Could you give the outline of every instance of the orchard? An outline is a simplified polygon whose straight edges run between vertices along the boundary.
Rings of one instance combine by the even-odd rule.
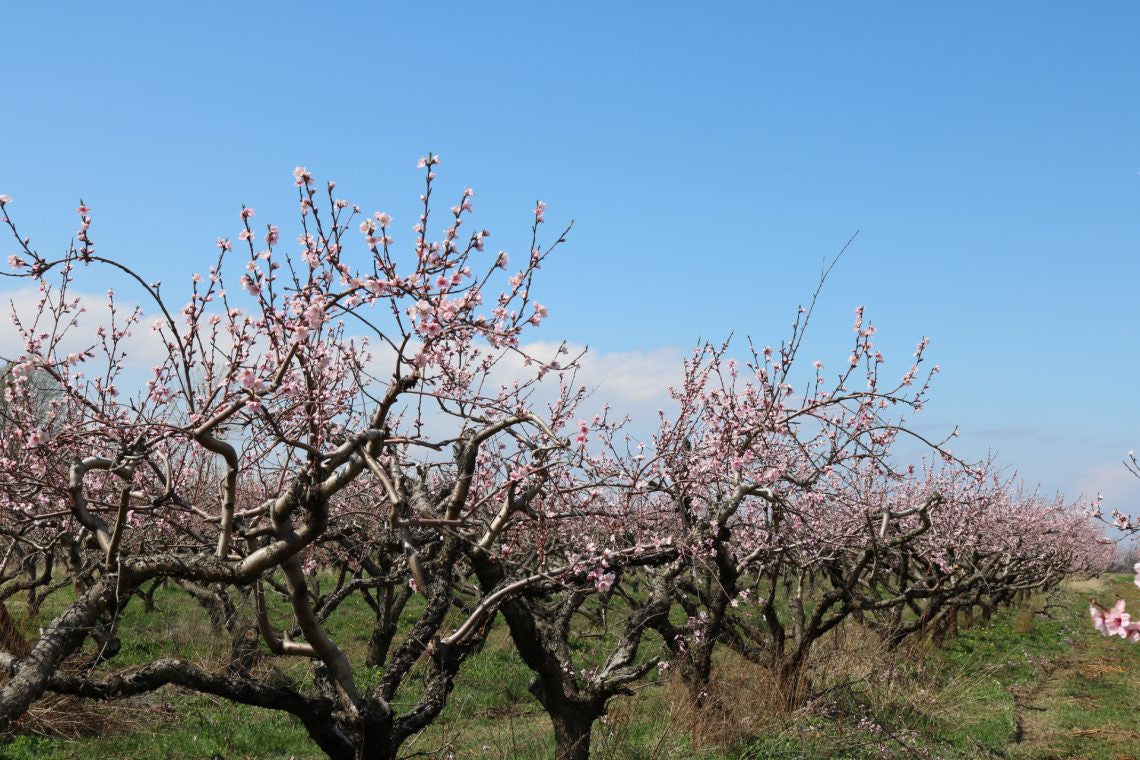
[[[817,298],[799,310],[788,335],[693,347],[651,435],[635,436],[625,409],[603,406],[599,414],[578,375],[582,357],[562,342],[553,354],[532,349],[545,317],[542,266],[573,238],[541,200],[529,211],[530,250],[501,252],[476,220],[474,190],[441,200],[434,187],[440,158],[427,154],[418,220],[357,207],[302,166],[293,171],[299,216],[289,232],[241,206],[191,282],[169,286],[101,252],[93,209],[79,204],[74,240],[61,257],[46,256],[19,232],[16,200],[0,196],[11,239],[7,274],[38,287],[35,309],[12,316],[24,350],[6,366],[0,412],[0,657],[7,675],[0,690],[0,728],[11,730],[37,701],[54,694],[119,705],[169,686],[290,715],[330,758],[395,758],[445,711],[454,687],[495,630],[502,631],[531,675],[529,690],[549,719],[557,758],[588,758],[597,728],[613,707],[666,680],[679,686],[699,709],[717,709],[733,696],[718,692],[717,663],[730,655],[770,672],[780,710],[795,711],[819,694],[809,666],[822,642],[843,626],[858,626],[891,649],[953,637],[965,617],[988,619],[1016,601],[1106,569],[1115,549],[1088,507],[1021,487],[993,461],[965,462],[941,439],[928,439],[912,426],[938,375],[921,335],[902,375],[888,376],[869,314],[854,309],[849,353],[805,357],[804,342]],[[115,662],[138,634],[122,621],[129,605],[145,605],[160,586],[190,595],[208,617],[214,643],[231,652],[224,668],[166,655],[126,666]],[[1140,630],[1121,602],[1090,607],[1094,625],[1104,634],[1138,642]],[[97,268],[118,278],[102,320],[77,295]],[[20,598],[25,616],[53,604],[62,612],[25,638],[10,604]],[[161,345],[160,360],[140,375],[129,345],[143,333]],[[337,618],[353,603],[372,611],[371,630],[346,635]],[[274,662],[304,663],[304,683],[272,678]],[[899,450],[918,444],[925,453],[909,462]]]

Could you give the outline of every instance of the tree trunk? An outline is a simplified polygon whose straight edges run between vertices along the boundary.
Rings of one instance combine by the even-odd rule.
[[[551,720],[555,735],[555,760],[588,760],[593,722],[605,712],[604,699],[580,699],[566,693],[565,686],[549,676],[535,675],[528,688],[544,708]]]
[[[572,707],[566,707],[559,710],[548,710],[554,728],[556,747],[555,756],[556,760],[589,760],[592,726],[597,716],[593,712]]]
[[[368,650],[365,663],[372,667],[382,667],[386,662],[391,645],[397,633],[399,618],[411,596],[410,589],[406,588],[396,593],[388,586],[378,597],[378,611],[376,620],[368,642]]]
[[[44,692],[48,678],[54,673],[59,663],[81,645],[95,622],[110,604],[117,577],[108,575],[97,583],[51,623],[0,691],[0,732],[9,729],[13,721],[23,714],[32,702]]]
[[[790,712],[801,706],[808,695],[810,690],[807,682],[805,664],[806,657],[796,656],[776,663],[772,671],[775,680],[781,707]]]
[[[701,646],[692,648],[680,665],[679,672],[694,706],[698,708],[704,707],[707,701],[709,684],[711,679],[711,647]]]

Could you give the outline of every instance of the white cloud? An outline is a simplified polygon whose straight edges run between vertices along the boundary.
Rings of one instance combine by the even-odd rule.
[[[109,326],[111,316],[106,295],[72,291],[68,291],[68,301],[78,298],[85,311],[78,315],[76,327],[68,328],[59,348],[64,354],[85,349],[99,342],[95,331],[100,325]],[[122,346],[126,352],[128,369],[148,369],[162,360],[166,351],[159,336],[151,328],[154,317],[144,309],[142,317],[132,329],[130,337],[124,339]],[[0,294],[0,306],[11,321],[13,313],[26,328],[31,328],[42,296],[37,288],[28,287]],[[23,340],[13,323],[12,328],[0,332],[0,357],[12,359],[26,352]],[[138,304],[116,298],[117,324],[122,325]],[[49,315],[44,315],[37,326],[36,333],[53,332]]]
[[[1122,463],[1114,463],[1089,468],[1078,474],[1074,479],[1074,491],[1066,496],[1074,497],[1081,492],[1091,499],[1099,493],[1104,496],[1104,508],[1106,515],[1116,508],[1127,515],[1140,516],[1140,480],[1126,469]]]
[[[580,416],[590,417],[608,403],[614,415],[631,417],[630,432],[639,437],[649,436],[657,427],[659,410],[674,408],[668,388],[681,382],[683,351],[673,346],[621,352],[595,352],[577,344],[567,344],[568,353],[558,356],[559,342],[532,342],[521,347],[522,352],[541,360],[581,356],[575,382],[591,391],[581,410]],[[155,316],[144,308],[143,316],[124,342],[128,365],[123,379],[127,386],[141,386],[149,376],[151,367],[161,362],[166,353],[161,338],[150,328]],[[78,297],[85,310],[60,344],[63,353],[85,349],[97,343],[96,328],[110,323],[106,294],[73,292],[70,297]],[[494,368],[489,379],[494,388],[535,377],[537,365],[526,366],[522,356],[508,351]],[[15,313],[26,326],[31,326],[41,295],[37,288],[28,287],[0,294],[0,308]],[[23,339],[14,328],[0,332],[0,357],[10,359],[24,353]],[[531,397],[532,403],[539,409],[557,397],[558,377],[552,373],[547,375]],[[371,341],[374,358],[371,367],[377,378],[387,378],[392,353],[382,343]],[[137,305],[116,297],[120,322]],[[52,329],[42,323],[39,332]],[[129,393],[132,387],[122,388]]]
[[[673,405],[668,388],[679,384],[682,378],[682,352],[676,348],[668,347],[622,352],[593,352],[578,344],[566,344],[567,352],[558,357],[557,353],[561,344],[548,342],[533,342],[520,347],[524,353],[541,360],[575,357],[582,353],[575,379],[577,385],[585,386],[590,393],[582,408],[582,415],[587,417],[599,412],[605,403],[612,408],[611,416],[628,416],[632,419],[631,432],[638,436],[644,436],[656,429],[659,409],[669,410]],[[520,355],[508,354],[496,368],[491,379],[497,384],[508,384],[516,379],[521,381],[534,376],[535,366],[526,367]],[[556,397],[557,379],[549,374],[533,397],[535,404],[546,403]]]

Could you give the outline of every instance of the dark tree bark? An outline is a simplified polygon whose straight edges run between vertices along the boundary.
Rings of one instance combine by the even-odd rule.
[[[81,645],[92,627],[112,603],[114,588],[119,576],[107,575],[93,585],[64,612],[52,621],[24,659],[11,663],[12,676],[0,691],[0,731],[8,730],[14,720],[21,716],[33,702],[43,694],[49,680],[61,662]]]

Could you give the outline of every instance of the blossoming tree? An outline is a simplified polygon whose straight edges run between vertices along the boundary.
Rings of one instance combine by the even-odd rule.
[[[16,230],[7,196],[0,203],[20,250],[8,260],[15,274],[37,283],[40,296],[35,314],[14,316],[25,350],[11,365],[4,409],[6,443],[0,465],[0,534],[24,566],[65,567],[76,598],[24,651],[5,654],[10,676],[0,692],[0,725],[8,725],[45,691],[112,700],[174,684],[239,702],[285,711],[299,717],[314,741],[332,757],[388,757],[440,712],[459,666],[486,635],[495,607],[530,584],[565,582],[560,570],[484,583],[484,596],[456,623],[454,597],[472,543],[487,550],[503,527],[482,519],[492,503],[518,510],[562,487],[556,474],[575,454],[563,434],[579,397],[567,391],[546,410],[529,403],[537,376],[565,371],[556,361],[534,363],[532,376],[499,388],[488,377],[505,356],[521,353],[520,337],[548,313],[530,292],[534,275],[562,235],[545,248],[538,237],[546,205],[535,205],[532,248],[512,274],[506,253],[486,254],[487,230],[468,230],[474,192],[466,189],[446,215],[440,240],[429,237],[437,156],[420,159],[427,179],[408,257],[396,255],[390,214],[366,215],[300,167],[294,173],[300,212],[298,245],[288,247],[274,224],[255,232],[253,208],[242,207],[235,242],[221,237],[216,263],[192,282],[184,305],[173,304],[161,285],[95,250],[90,207],[79,206],[80,228],[72,247],[58,260],[43,256]],[[166,578],[196,593],[238,643],[259,639],[272,656],[310,660],[314,689],[305,692],[260,680],[246,666],[215,674],[178,658],[162,658],[130,673],[103,677],[97,664],[111,657],[122,631],[117,615],[144,584]],[[141,329],[142,308],[123,310],[114,292],[108,292],[109,317],[89,343],[74,347],[85,308],[72,287],[92,265],[114,269],[145,298],[163,355],[138,393],[127,393],[130,337]],[[352,594],[367,595],[378,615],[369,660],[385,666],[378,684],[363,689],[343,648],[329,632],[328,621]],[[431,672],[413,707],[397,715],[391,703],[416,661],[427,658]],[[425,596],[422,613],[392,652],[394,622],[410,592]],[[286,598],[293,624],[282,629],[265,598],[267,589]],[[320,564],[339,572],[335,588],[322,594],[313,589]],[[97,656],[75,661],[89,633],[101,646]],[[54,392],[46,410],[33,378],[48,378]],[[229,290],[237,264],[240,291]]]
[[[613,698],[673,667],[699,706],[707,703],[716,646],[769,668],[789,707],[810,695],[804,672],[814,643],[847,619],[858,618],[894,642],[933,630],[965,606],[999,604],[1097,563],[1098,538],[1070,506],[1023,493],[907,429],[903,413],[922,409],[933,372],[920,374],[926,340],[900,380],[886,382],[873,328],[858,309],[851,353],[831,375],[816,361],[801,388],[794,374],[812,308],[801,310],[789,338],[776,349],[753,347],[743,364],[729,357],[727,346],[696,349],[652,440],[640,442],[627,433],[625,416],[608,408],[587,420],[577,360],[563,344],[553,357],[528,353],[524,337],[548,316],[533,289],[543,262],[567,234],[542,242],[546,205],[535,203],[529,250],[515,267],[506,253],[485,252],[488,230],[470,230],[473,191],[463,190],[433,236],[436,155],[420,159],[425,178],[421,210],[403,255],[389,213],[365,214],[300,167],[294,173],[300,216],[295,247],[272,224],[255,230],[253,208],[239,210],[235,239],[220,237],[215,262],[175,302],[159,284],[95,249],[91,209],[81,203],[76,241],[61,258],[44,257],[18,231],[3,195],[0,208],[17,244],[8,275],[36,283],[38,300],[33,312],[13,314],[24,349],[6,369],[0,417],[0,657],[10,676],[0,689],[0,728],[8,727],[45,691],[111,701],[173,685],[295,715],[330,758],[389,758],[442,712],[456,678],[501,615],[520,659],[534,673],[530,689],[550,718],[560,759],[588,758],[592,728]],[[160,582],[178,586],[203,606],[229,664],[213,671],[171,655],[130,670],[114,666],[122,638],[133,636],[119,614],[136,596],[146,601]],[[125,309],[117,292],[107,292],[107,316],[86,339],[85,301],[74,293],[89,267],[107,267],[138,293],[146,306]],[[3,602],[25,591],[33,608],[51,593],[69,598],[64,610],[31,642],[19,637]],[[352,601],[374,613],[364,655],[357,663],[335,624]],[[144,330],[144,310],[161,359],[136,383],[132,339]],[[259,659],[308,662],[308,684],[289,687],[265,675]],[[906,435],[916,436],[938,458],[939,468],[905,466],[893,452]],[[1093,612],[1104,632],[1130,636],[1137,629],[1121,606]],[[553,387],[552,399],[539,404],[538,383]]]

